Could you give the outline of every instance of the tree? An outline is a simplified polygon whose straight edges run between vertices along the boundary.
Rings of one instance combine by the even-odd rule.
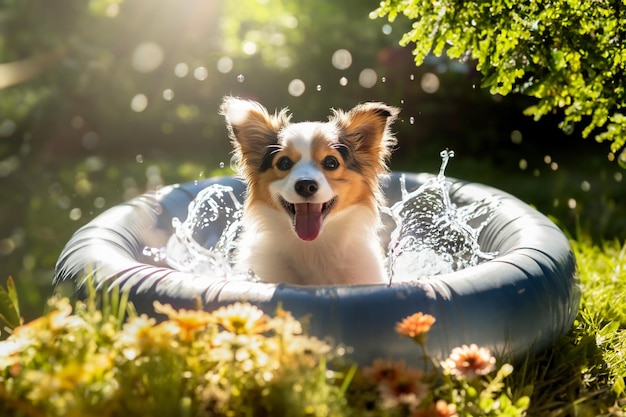
[[[626,166],[626,72],[626,2],[621,0],[555,0],[548,2],[537,0],[501,0],[479,1],[441,0],[435,2],[424,0],[384,0],[371,17],[387,17],[392,23],[400,13],[413,21],[412,29],[404,34],[400,44],[415,43],[415,62],[419,66],[430,52],[438,56],[445,52],[450,58],[464,60],[475,59],[477,70],[484,75],[483,86],[495,94],[520,93],[538,98],[537,103],[526,109],[525,114],[533,116],[537,120],[547,114],[562,111],[563,119],[558,126],[567,133],[572,133],[577,125],[583,125],[582,136],[587,137],[594,132],[596,140],[610,142],[611,156],[616,157],[622,166]]]

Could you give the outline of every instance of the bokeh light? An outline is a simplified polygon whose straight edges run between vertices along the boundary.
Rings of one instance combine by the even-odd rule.
[[[333,54],[331,61],[334,67],[340,70],[344,70],[350,67],[352,63],[352,55],[348,50],[344,49],[337,49]]]
[[[141,94],[136,94],[132,99],[130,105],[131,109],[136,112],[142,112],[147,108],[148,104],[148,100],[147,95],[139,93]]]
[[[433,73],[427,72],[422,75],[420,85],[423,91],[429,94],[432,94],[438,91],[440,86],[440,81],[438,76]]]
[[[378,77],[376,71],[370,68],[365,68],[360,72],[359,77],[359,83],[362,87],[367,88],[371,88],[375,86],[377,82]]]
[[[205,81],[208,77],[209,73],[206,67],[202,66],[198,66],[200,67],[195,68],[193,73],[194,77],[195,78],[200,81]]]
[[[220,73],[224,73],[224,74],[228,73],[232,70],[234,65],[233,60],[229,57],[225,56],[220,58],[217,62],[217,69]]]
[[[305,91],[305,83],[300,79],[293,79],[289,84],[288,86],[288,90],[289,94],[295,97],[298,97],[302,95]]]
[[[164,52],[162,47],[158,44],[154,42],[145,42],[139,44],[135,49],[132,56],[132,67],[137,71],[143,73],[148,73],[153,71],[161,65],[164,59]]]
[[[189,67],[186,63],[182,62],[180,62],[175,66],[174,71],[175,75],[180,78],[183,78],[187,76],[189,72]]]

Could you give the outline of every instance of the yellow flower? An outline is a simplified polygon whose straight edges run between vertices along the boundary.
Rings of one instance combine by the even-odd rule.
[[[443,363],[444,369],[447,373],[462,378],[473,379],[479,375],[487,375],[495,369],[496,360],[487,348],[479,347],[475,344],[470,345],[464,345],[454,348],[448,358]]]
[[[202,310],[190,310],[182,309],[176,310],[171,305],[167,304],[164,305],[157,301],[153,303],[156,312],[167,315],[169,319],[174,322],[179,326],[182,340],[190,340],[192,333],[198,330],[206,328],[208,324],[214,321],[211,314]]]
[[[268,328],[268,317],[257,307],[248,303],[237,302],[237,303],[221,308],[213,312],[213,316],[220,325],[226,330],[236,334],[257,334],[265,332]]]
[[[83,319],[78,316],[72,315],[72,307],[67,299],[60,299],[53,304],[54,309],[47,314],[19,327],[15,328],[13,332],[14,335],[19,335],[23,332],[27,333],[38,330],[49,330],[53,332],[57,332],[64,329],[84,326],[86,323]]]
[[[419,312],[405,318],[400,322],[396,324],[395,330],[399,334],[413,339],[420,344],[425,342],[425,337],[430,330],[436,319],[431,315]]]

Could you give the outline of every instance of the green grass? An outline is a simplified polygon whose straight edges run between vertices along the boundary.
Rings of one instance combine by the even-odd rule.
[[[515,372],[510,383],[514,390],[528,389],[532,386],[530,416],[589,416],[612,415],[619,416],[626,411],[626,395],[624,382],[626,377],[626,279],[626,246],[617,240],[606,241],[599,245],[593,244],[585,236],[571,241],[576,256],[582,292],[581,307],[573,328],[550,349],[537,357],[528,358],[526,363]]]

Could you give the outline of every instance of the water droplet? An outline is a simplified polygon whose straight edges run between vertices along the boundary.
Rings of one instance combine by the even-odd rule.
[[[381,77],[381,82],[385,83],[386,81],[386,77],[382,76],[384,77]]]
[[[348,83],[348,79],[345,77],[341,77],[339,81],[339,84],[342,86],[346,86]]]
[[[410,74],[409,78],[412,82],[415,78],[414,74]]]
[[[400,102],[400,104],[404,104],[404,99],[401,99]]]
[[[409,123],[412,124],[416,123],[415,122],[415,119],[412,115],[409,119]]]
[[[322,90],[322,86],[318,84],[316,87],[316,91],[318,91],[318,92]]]
[[[142,163],[144,162],[142,154],[137,154],[135,158],[137,163]]]
[[[245,76],[242,74],[238,74],[237,76],[237,80],[239,83],[243,83],[245,80]]]
[[[223,169],[225,167],[225,163],[223,161],[219,163],[219,168]]]

